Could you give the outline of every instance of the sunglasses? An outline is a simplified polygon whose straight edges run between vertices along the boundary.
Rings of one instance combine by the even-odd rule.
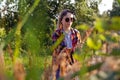
[[[68,22],[70,21],[73,22],[74,18],[65,18],[65,21]]]

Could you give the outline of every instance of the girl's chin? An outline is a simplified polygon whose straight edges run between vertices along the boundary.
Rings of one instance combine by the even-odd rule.
[[[71,26],[69,25],[65,26],[68,28]]]

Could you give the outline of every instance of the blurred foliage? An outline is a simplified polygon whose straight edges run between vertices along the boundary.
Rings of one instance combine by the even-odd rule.
[[[95,24],[96,29],[101,32],[107,31],[108,30],[112,31],[113,30],[119,31],[120,29],[118,25],[120,25],[120,20],[119,22],[120,18],[118,17],[113,17],[113,18],[106,20],[108,19],[97,19],[96,23]]]
[[[3,16],[0,16],[0,45],[5,44],[3,48],[3,49],[0,50],[2,53],[4,50],[5,66],[6,76],[9,80],[13,80],[14,78],[13,74],[14,74],[13,68],[15,63],[13,61],[12,63],[11,55],[15,57],[16,62],[19,58],[22,62],[25,69],[26,75],[26,80],[35,79],[33,80],[38,80],[42,79],[40,78],[44,71],[44,67],[48,64],[45,64],[45,59],[49,59],[48,60],[49,65],[51,62],[51,56],[52,52],[56,46],[60,43],[63,38],[63,36],[59,39],[55,45],[51,46],[52,44],[51,36],[53,32],[56,28],[56,23],[58,15],[59,12],[64,9],[68,8],[74,11],[76,14],[77,19],[73,25],[73,27],[77,28],[81,33],[83,38],[85,32],[91,28],[94,28],[91,34],[86,40],[82,46],[82,48],[78,48],[74,54],[74,58],[75,58],[80,61],[82,66],[81,70],[76,73],[72,75],[72,77],[77,76],[75,75],[80,76],[81,80],[92,80],[118,80],[113,77],[115,77],[120,75],[118,71],[114,72],[115,71],[111,71],[110,73],[106,72],[100,73],[87,77],[87,79],[85,77],[87,73],[90,73],[95,70],[100,68],[105,62],[104,63],[100,62],[101,63],[97,62],[97,64],[91,65],[88,66],[88,63],[93,56],[107,57],[111,56],[116,57],[116,55],[119,59],[120,47],[119,48],[120,43],[120,25],[119,6],[120,0],[119,0],[113,4],[113,9],[108,16],[104,17],[101,17],[105,15],[98,17],[98,4],[99,4],[101,0],[97,1],[95,1],[91,0],[88,6],[87,1],[88,0],[75,0],[75,3],[71,3],[70,0],[18,0],[7,0],[5,8],[2,12],[7,11],[8,13]],[[107,51],[103,52],[102,49],[105,42],[108,46],[104,49]],[[11,7],[8,6],[13,3],[17,3]],[[117,46],[113,45],[115,44],[119,45]],[[15,10],[11,10],[14,9],[15,7]]]
[[[120,16],[120,1],[118,0],[114,0],[113,4],[113,8],[110,12],[110,17],[119,16]]]
[[[81,24],[85,23],[92,26],[94,24],[92,23],[95,19],[93,18],[98,15],[98,6],[96,6],[100,3],[97,1],[83,0],[76,0],[75,3],[75,11],[77,19],[77,21],[78,23],[76,24]],[[99,1],[100,1],[101,0],[99,0]],[[94,15],[94,16],[93,17],[93,15]]]

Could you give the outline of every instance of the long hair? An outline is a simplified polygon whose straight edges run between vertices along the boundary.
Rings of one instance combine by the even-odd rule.
[[[67,15],[67,13],[69,13],[73,14],[73,19],[76,20],[76,18],[74,12],[68,9],[64,9],[59,15],[58,17],[57,28],[58,29],[62,29],[63,27],[61,22],[63,18],[63,17]]]

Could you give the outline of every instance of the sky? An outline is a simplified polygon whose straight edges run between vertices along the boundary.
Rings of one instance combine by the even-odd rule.
[[[112,10],[112,4],[114,0],[102,0],[102,1],[98,6],[98,8],[101,15],[104,11],[111,10]]]

